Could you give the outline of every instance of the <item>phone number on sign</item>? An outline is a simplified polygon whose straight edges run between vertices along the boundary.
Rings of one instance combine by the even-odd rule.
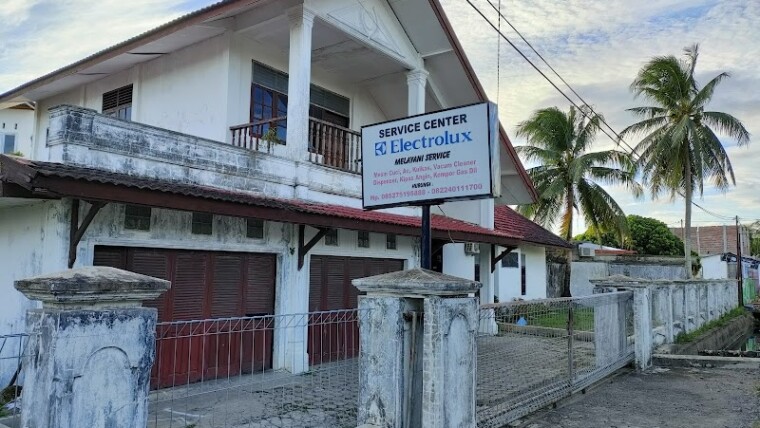
[[[465,191],[482,190],[483,186],[482,184],[470,184],[466,185],[456,185],[432,188],[430,189],[420,189],[408,191],[382,193],[379,198],[384,200],[391,199],[395,199],[405,197],[416,197],[428,195],[428,191],[432,194],[445,194],[456,193]],[[378,196],[372,196],[371,199],[376,200]]]
[[[455,193],[465,191],[482,190],[483,185],[479,183],[463,185],[456,185],[440,187],[432,188],[430,189],[432,194],[438,194]]]

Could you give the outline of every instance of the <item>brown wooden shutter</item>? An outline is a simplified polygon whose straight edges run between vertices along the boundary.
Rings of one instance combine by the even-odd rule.
[[[326,260],[325,267],[325,276],[326,284],[323,285],[323,290],[326,294],[323,298],[324,305],[320,310],[327,310],[344,309],[346,306],[345,285],[347,269],[345,258],[339,257],[331,257]]]
[[[309,311],[313,312],[321,310],[322,304],[321,304],[323,284],[324,268],[325,261],[323,257],[317,256],[312,256],[310,260],[309,307]]]
[[[247,256],[247,277],[245,295],[245,304],[244,311],[246,316],[267,315],[274,314],[275,291],[276,277],[276,256],[271,254],[253,254]]]
[[[193,320],[204,319],[204,305],[206,298],[207,269],[208,257],[198,253],[189,252],[185,253],[178,253],[176,257],[176,266],[173,286],[172,313],[172,320]]]
[[[96,246],[94,252],[93,266],[107,266],[127,270],[127,255],[126,248],[120,247]]]
[[[238,255],[214,255],[213,278],[212,296],[211,303],[211,317],[235,317],[241,315],[242,303],[242,280],[241,276],[242,256]]]
[[[138,273],[162,279],[170,279],[168,255],[165,251],[145,249],[132,249],[128,251],[128,258],[129,270]],[[167,301],[171,292],[170,291],[163,294],[157,299],[143,302],[144,306],[158,309],[158,318],[159,322],[168,321],[167,316]]]

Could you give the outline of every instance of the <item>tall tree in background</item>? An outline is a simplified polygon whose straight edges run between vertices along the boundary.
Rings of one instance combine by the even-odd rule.
[[[735,139],[739,146],[749,144],[749,134],[741,122],[730,114],[705,110],[712,98],[716,88],[729,74],[719,73],[701,88],[694,77],[698,56],[698,44],[685,49],[683,60],[671,55],[652,58],[640,71],[630,87],[636,97],[641,97],[650,102],[650,106],[636,107],[628,110],[643,120],[626,128],[621,134],[642,137],[635,149],[644,184],[648,184],[654,198],[667,192],[672,200],[678,193],[685,198],[685,221],[684,254],[691,255],[691,221],[693,196],[696,189],[702,195],[705,180],[711,180],[718,189],[726,190],[731,183],[735,184],[734,172],[727,154],[715,132]],[[692,274],[692,257],[685,256],[687,274]]]
[[[555,107],[535,111],[530,118],[518,125],[517,135],[527,138],[528,145],[516,149],[527,161],[541,164],[527,170],[539,195],[538,203],[517,207],[521,213],[548,228],[553,228],[559,219],[560,236],[569,241],[572,237],[573,214],[578,210],[587,224],[601,231],[612,231],[621,236],[627,234],[627,224],[623,210],[599,183],[625,185],[638,196],[642,193],[641,186],[634,180],[635,166],[630,156],[622,151],[614,150],[591,152],[590,148],[595,139],[601,119],[598,115],[588,119],[573,107],[566,113]],[[562,292],[562,296],[570,296],[569,271]],[[568,259],[568,269],[572,260]]]

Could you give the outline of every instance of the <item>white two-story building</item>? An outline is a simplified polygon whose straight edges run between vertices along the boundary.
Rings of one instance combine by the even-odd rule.
[[[109,265],[172,280],[172,290],[150,305],[157,307],[162,321],[312,312],[356,307],[357,293],[350,280],[418,265],[419,209],[413,208],[376,211],[361,210],[360,126],[485,100],[486,96],[437,0],[225,0],[184,16],[0,95],[0,103],[36,102],[35,137],[24,158],[3,156],[0,162],[0,332],[23,331],[23,313],[32,304],[13,289],[13,279],[79,266]],[[494,205],[532,203],[536,194],[503,129],[500,143],[501,199],[448,203],[433,209],[434,267],[446,273],[474,279],[477,265],[484,303],[496,295],[494,271],[509,249],[525,246],[566,246],[566,242],[542,239],[532,243],[508,228],[494,228]],[[306,340],[289,338],[288,352],[268,364],[299,371],[309,361]]]

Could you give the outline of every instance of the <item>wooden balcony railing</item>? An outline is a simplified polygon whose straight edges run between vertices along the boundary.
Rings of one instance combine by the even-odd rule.
[[[309,118],[309,144],[310,160],[315,163],[357,174],[361,173],[361,134],[353,130],[314,118]]]
[[[230,127],[232,135],[232,145],[250,150],[270,152],[275,144],[286,144],[277,135],[278,126],[283,128],[286,120],[285,116],[275,118],[265,119],[245,124]]]
[[[357,174],[361,174],[361,134],[353,130],[333,124],[329,122],[310,117],[308,139],[309,160],[314,163]],[[231,127],[232,137],[232,145],[251,150],[271,153],[273,145],[286,143],[278,137],[276,130],[284,128],[286,117],[277,117]]]

